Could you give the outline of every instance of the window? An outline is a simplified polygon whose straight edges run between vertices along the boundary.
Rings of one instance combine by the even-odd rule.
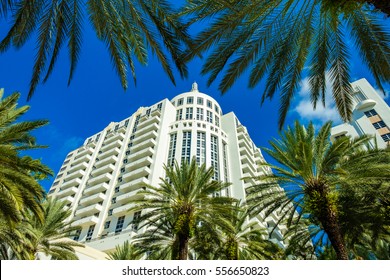
[[[193,104],[193,97],[187,97],[187,104]]]
[[[118,182],[122,182],[123,180],[122,176],[121,178],[120,176],[118,179]]]
[[[71,154],[68,154],[66,158],[70,158],[73,154],[74,153],[69,153]]]
[[[116,197],[115,197],[111,199],[111,204],[115,204],[116,202]]]
[[[133,136],[130,136],[130,140],[133,140],[135,137],[135,135],[131,135]]]
[[[121,168],[120,172],[121,170],[121,173],[123,173],[125,172],[125,168],[123,168],[125,167]]]
[[[60,169],[60,172],[65,170],[67,168],[65,167],[64,167]]]
[[[354,96],[355,99],[358,103],[367,99],[363,93],[359,91],[355,93]]]
[[[95,141],[98,141],[101,135],[102,134],[98,134],[96,137]]]
[[[213,180],[219,180],[219,175],[218,156],[218,138],[215,136],[211,135],[211,166],[213,167],[214,171]]]
[[[203,105],[204,103],[203,98],[199,97],[197,99],[197,104],[199,105]]]
[[[149,116],[150,116],[151,111],[150,107],[148,110],[147,108],[146,115]]]
[[[126,120],[124,126],[127,127],[129,123],[129,120]]]
[[[120,124],[116,125],[114,130],[117,131],[119,129],[119,125]]]
[[[381,135],[382,139],[386,142],[390,142],[390,133],[385,134]]]
[[[216,105],[214,105],[215,112],[218,114],[219,112],[219,107]]]
[[[132,147],[133,143],[132,142],[128,144],[128,148]]]
[[[124,159],[123,162],[123,164],[127,164],[128,163],[128,159]]]
[[[162,103],[160,103],[157,105],[157,109],[161,111],[162,107]]]
[[[182,120],[183,109],[182,111],[182,109],[178,109],[177,112],[176,117],[176,121]]]
[[[131,151],[130,153],[130,150],[127,150],[125,153],[125,155],[130,155]]]
[[[208,108],[212,108],[212,102],[208,100],[207,101],[207,106]]]
[[[88,230],[86,237],[86,241],[90,241],[92,238],[93,233],[94,231],[95,225],[91,225]]]
[[[117,223],[115,231],[115,233],[117,233],[121,232],[124,224],[125,216],[121,216],[120,218],[119,216]]]
[[[186,108],[186,120],[191,120],[193,117],[193,108]]]
[[[112,221],[106,221],[104,225],[104,229],[108,229],[110,226],[110,222]]]
[[[346,134],[343,134],[335,136],[335,140],[340,139],[338,138],[346,137]]]
[[[197,163],[199,166],[205,163],[206,155],[206,134],[203,132],[197,132],[197,142],[196,159]]]
[[[81,229],[78,229],[78,231],[77,229],[73,238],[73,240],[78,241],[80,237],[81,231]]]
[[[178,106],[184,105],[183,104],[183,98],[180,98],[178,101]]]
[[[109,209],[108,214],[108,216],[112,216],[113,210],[114,209]]]
[[[373,109],[365,112],[364,112],[367,117],[369,117],[377,115],[377,112]]]
[[[215,116],[215,125],[219,127],[220,123],[219,122],[219,117],[217,116]]]
[[[115,189],[115,193],[118,193],[120,190],[120,186],[116,186]]]
[[[191,157],[190,158],[191,144],[191,131],[185,131],[187,132],[183,132],[182,150],[181,164],[182,163],[186,160],[189,164]]]
[[[175,133],[176,134],[171,134],[170,138],[170,142],[168,156],[168,166],[173,166],[174,164],[176,148],[177,134]]]
[[[373,122],[373,126],[377,129],[383,128],[386,127],[386,123],[385,125],[384,121],[381,120],[381,121],[374,123]]]
[[[198,120],[204,121],[203,120],[204,116],[203,118],[204,113],[203,108],[197,108],[196,117],[197,121]]]
[[[212,112],[207,110],[207,116],[206,121],[212,123],[213,123],[213,113]]]
[[[57,181],[53,183],[53,186],[55,186],[59,184],[59,181]]]
[[[141,211],[138,211],[134,213],[132,223],[132,229],[136,231],[138,230],[139,222],[139,221],[141,217]]]
[[[227,160],[228,162],[227,155],[227,144],[225,143],[223,143],[223,157],[224,173],[224,178],[225,182],[229,182],[228,175],[228,167]],[[228,187],[227,190],[228,192]]]

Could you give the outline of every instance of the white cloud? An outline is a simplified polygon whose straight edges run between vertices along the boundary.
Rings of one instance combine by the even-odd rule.
[[[327,78],[325,98],[326,107],[323,106],[321,100],[317,103],[316,109],[313,109],[313,106],[310,100],[310,89],[309,80],[310,79],[306,78],[301,81],[301,85],[300,89],[298,93],[299,98],[298,102],[293,111],[299,114],[300,118],[305,121],[312,121],[318,124],[322,124],[328,121],[332,121],[335,123],[340,123],[341,121],[340,117],[332,97],[331,86]]]

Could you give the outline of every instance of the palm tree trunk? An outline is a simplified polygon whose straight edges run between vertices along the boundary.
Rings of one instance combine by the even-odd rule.
[[[187,260],[188,258],[188,246],[189,240],[188,236],[184,235],[179,235],[179,260]]]
[[[323,214],[319,219],[336,253],[338,259],[343,260],[348,260],[348,255],[343,237],[339,226],[338,221],[337,215],[335,211],[334,212],[328,203],[328,205]]]

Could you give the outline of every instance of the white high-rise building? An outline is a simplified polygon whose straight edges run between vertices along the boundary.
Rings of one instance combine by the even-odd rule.
[[[390,109],[387,104],[374,88],[370,85],[366,79],[361,79],[352,83],[352,86],[354,90],[353,101],[353,113],[352,120],[348,123],[346,123],[333,127],[331,131],[331,139],[333,140],[339,137],[346,136],[357,137],[365,134],[374,136],[371,144],[374,145],[374,141],[376,141],[380,149],[390,145]]]
[[[119,122],[113,122],[100,132],[86,139],[82,146],[68,154],[48,194],[66,202],[72,213],[71,219],[74,225],[82,226],[76,239],[82,242],[88,242],[88,246],[107,252],[137,235],[138,225],[133,223],[142,213],[138,212],[134,213],[129,212],[130,205],[129,201],[145,183],[157,186],[160,182],[160,177],[164,177],[164,165],[190,160],[195,156],[198,163],[214,167],[214,179],[233,183],[220,194],[245,200],[247,187],[254,183],[252,180],[241,180],[242,177],[259,175],[270,170],[259,165],[264,159],[259,148],[255,146],[246,129],[239,121],[233,112],[223,115],[219,104],[211,97],[199,91],[195,82],[191,91],[178,95],[170,101],[165,99],[149,107],[141,107],[130,117]],[[271,229],[276,223],[277,215],[273,214],[265,220],[259,216],[259,227]],[[285,227],[280,225],[272,234],[271,238],[277,243],[281,242]]]

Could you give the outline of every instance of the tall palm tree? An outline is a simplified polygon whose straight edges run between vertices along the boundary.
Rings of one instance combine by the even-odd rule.
[[[166,179],[161,178],[161,182],[158,187],[149,185],[138,193],[143,197],[133,201],[136,205],[131,211],[144,211],[140,221],[143,222],[145,227],[149,226],[151,231],[155,230],[161,230],[170,232],[170,241],[172,245],[172,258],[183,260],[188,259],[189,249],[189,244],[194,235],[196,227],[201,225],[207,227],[214,228],[218,225],[222,228],[227,225],[226,214],[232,206],[233,199],[226,197],[217,197],[212,195],[227,187],[227,183],[212,180],[213,172],[213,168],[206,168],[204,164],[198,167],[195,158],[190,163],[184,162],[179,166],[177,162],[172,166],[165,166]]]
[[[223,238],[220,259],[229,260],[243,260],[276,259],[281,258],[282,249],[270,241],[265,239],[268,234],[264,229],[259,228],[259,223],[255,220],[249,221],[250,218],[247,207],[237,204],[237,207],[233,209],[230,218],[230,220],[232,227],[222,232]]]
[[[64,202],[60,202],[49,198],[42,203],[44,214],[44,222],[39,221],[36,216],[31,213],[24,225],[32,228],[32,234],[28,236],[32,244],[32,248],[30,252],[30,258],[35,259],[39,259],[41,252],[47,256],[51,256],[52,259],[63,260],[73,260],[78,259],[74,247],[83,247],[83,245],[70,239],[74,233],[79,227],[72,226],[68,219],[72,211],[65,209],[66,203]]]
[[[3,98],[3,90],[0,89],[0,217],[10,224],[20,222],[26,209],[32,212],[39,220],[43,221],[43,212],[39,201],[43,199],[44,191],[37,181],[37,178],[44,178],[52,174],[52,171],[38,160],[32,158],[28,156],[22,156],[19,154],[23,151],[44,147],[36,144],[35,136],[30,135],[32,131],[45,125],[48,122],[44,120],[34,121],[27,121],[17,122],[17,120],[29,110],[29,106],[18,107],[17,104],[20,94],[14,93],[7,97]]]
[[[378,154],[383,153],[389,154],[388,150],[373,150],[363,151],[371,137],[365,136],[352,140],[347,137],[340,138],[331,143],[330,136],[331,122],[326,123],[316,135],[314,126],[311,122],[306,128],[297,122],[293,128],[289,127],[280,135],[281,139],[270,141],[271,149],[265,149],[268,154],[277,161],[279,165],[271,166],[275,173],[258,177],[259,183],[250,188],[248,202],[251,206],[251,213],[257,213],[264,210],[267,215],[278,208],[281,214],[280,220],[286,220],[288,225],[296,224],[302,219],[308,219],[310,223],[324,231],[327,237],[336,253],[338,259],[348,259],[348,249],[340,218],[345,210],[340,208],[340,189],[347,184],[352,184],[356,187],[363,186],[368,182],[388,182],[390,178],[390,162],[384,162]],[[281,185],[285,191],[275,186],[277,184]],[[298,209],[299,215],[295,214]]]
[[[187,75],[187,70],[184,63],[179,59],[182,53],[181,46],[189,44],[189,38],[185,28],[167,0],[127,0],[123,1],[83,0],[0,0],[0,20],[10,14],[12,18],[12,24],[7,34],[0,43],[0,52],[4,52],[11,46],[18,48],[24,45],[31,35],[37,31],[37,49],[28,99],[32,97],[37,86],[40,81],[45,82],[52,73],[61,49],[66,45],[69,53],[70,67],[68,85],[71,81],[82,50],[83,25],[87,18],[95,31],[98,38],[106,44],[114,67],[125,90],[128,86],[127,77],[129,69],[136,83],[135,60],[142,65],[148,64],[148,50],[156,55],[163,68],[173,83],[175,83],[172,67],[174,64],[182,77]],[[171,55],[171,59],[167,58],[167,53]]]
[[[325,107],[326,78],[328,73],[332,84],[333,96],[337,108],[344,122],[352,118],[352,88],[350,84],[350,59],[352,52],[357,52],[375,79],[378,87],[385,92],[382,83],[390,81],[390,42],[389,29],[381,22],[382,14],[373,11],[366,1],[353,0],[343,1],[325,0],[283,1],[277,0],[263,1],[243,0],[223,1],[199,0],[189,2],[183,13],[193,15],[190,23],[206,19],[212,21],[196,36],[194,48],[187,53],[185,59],[189,60],[212,48],[203,66],[202,74],[209,74],[208,84],[214,82],[219,75],[223,75],[219,83],[219,88],[224,94],[245,71],[249,73],[249,88],[255,88],[264,77],[266,81],[262,97],[262,103],[267,99],[272,99],[276,93],[280,93],[279,122],[279,130],[282,128],[295,93],[301,82],[303,73],[309,77],[312,104],[314,110],[320,101]],[[348,44],[349,39],[353,44]]]

